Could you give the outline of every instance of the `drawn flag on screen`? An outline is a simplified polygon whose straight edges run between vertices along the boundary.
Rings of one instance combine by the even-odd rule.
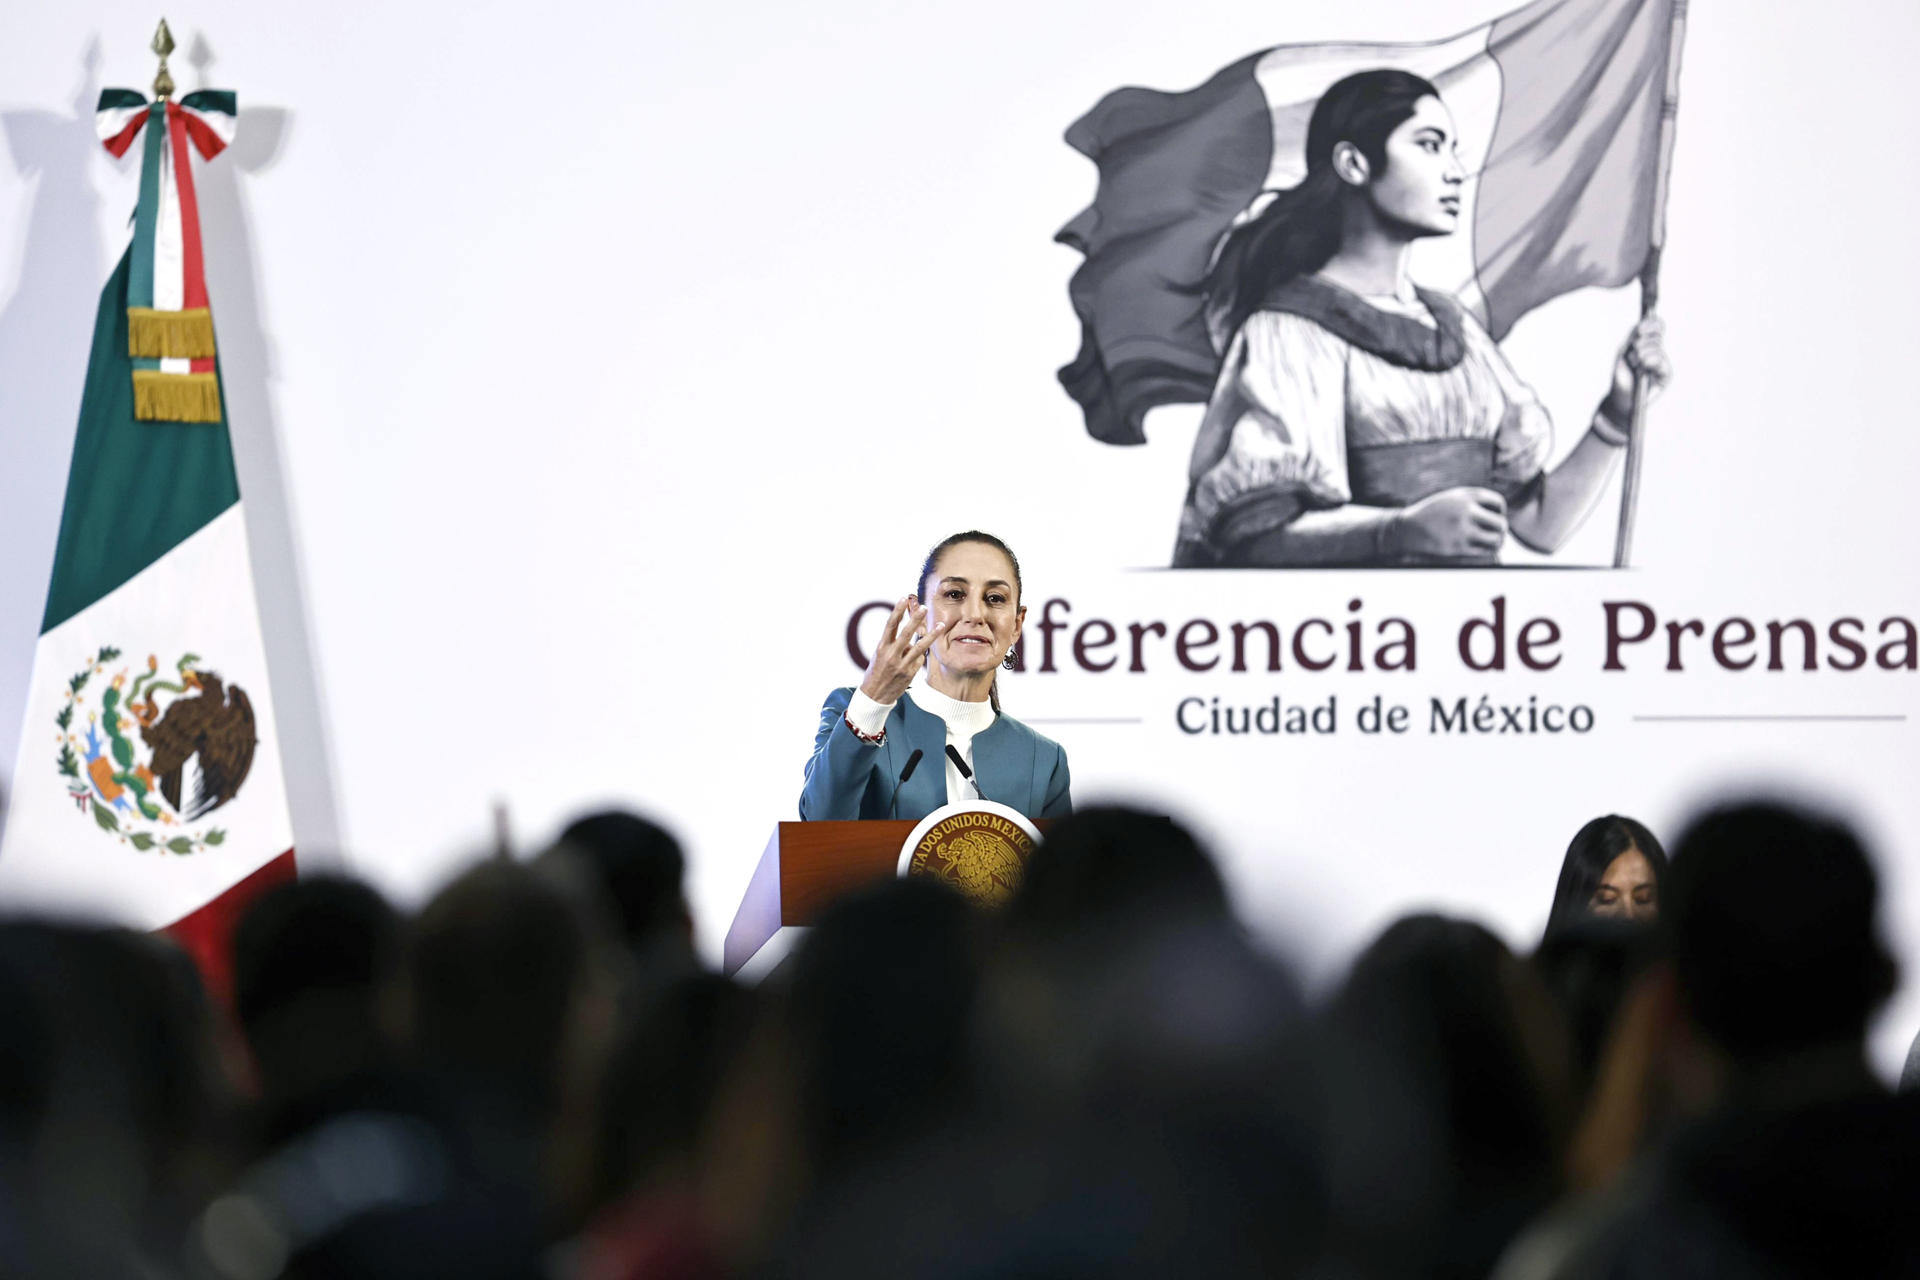
[[[1305,174],[1305,133],[1314,104],[1328,86],[1349,74],[1378,67],[1398,67],[1432,80],[1455,117],[1467,178],[1458,233],[1419,242],[1412,270],[1421,283],[1450,292],[1499,340],[1525,312],[1558,295],[1585,286],[1617,286],[1635,279],[1647,261],[1653,229],[1661,118],[1675,0],[1540,0],[1453,39],[1421,44],[1284,45],[1243,59],[1187,93],[1124,88],[1109,94],[1066,132],[1067,141],[1099,168],[1096,199],[1056,237],[1086,255],[1068,290],[1082,325],[1081,350],[1059,379],[1083,410],[1089,433],[1110,444],[1142,443],[1145,413],[1156,405],[1207,400],[1220,358],[1207,327],[1204,283],[1211,259],[1225,234],[1269,192],[1293,187]]]
[[[225,934],[244,902],[265,886],[294,875],[292,837],[239,489],[223,412],[204,284],[182,288],[181,260],[166,251],[168,214],[149,206],[172,190],[176,219],[192,181],[184,148],[177,152],[177,185],[153,171],[160,148],[147,148],[133,239],[102,291],[30,693],[0,864],[0,905],[165,930],[188,947],[217,991],[226,985]],[[177,385],[216,389],[161,398],[163,408],[212,406],[209,419],[147,419],[139,372],[205,378]],[[155,343],[183,341],[208,354],[178,357],[188,370],[165,369],[174,356],[138,357],[142,321],[157,323]],[[131,139],[137,127],[107,132],[110,113],[126,114],[129,91],[102,94],[102,137]],[[177,109],[164,101],[149,108],[151,140]],[[198,276],[198,231],[188,260]],[[233,95],[219,95],[231,119]]]

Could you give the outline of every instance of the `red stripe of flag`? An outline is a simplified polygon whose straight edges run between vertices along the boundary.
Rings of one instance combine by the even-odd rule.
[[[187,139],[188,117],[177,103],[168,102],[167,114],[178,188],[183,240],[183,309],[206,308],[208,304],[204,278],[203,257],[195,191],[191,174],[191,159]]]
[[[233,976],[231,940],[235,925],[255,900],[271,888],[297,879],[294,852],[291,848],[249,874],[197,910],[159,930],[184,949],[194,961],[211,996],[223,1006],[231,1007]]]

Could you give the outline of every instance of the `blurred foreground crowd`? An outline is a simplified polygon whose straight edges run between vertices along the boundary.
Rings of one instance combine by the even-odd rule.
[[[537,859],[477,864],[410,919],[351,880],[312,878],[263,895],[235,932],[232,1010],[210,1002],[185,956],[153,936],[36,922],[0,923],[0,1275],[188,1277],[939,1277],[1277,1276],[1335,1280],[1414,1277],[1920,1277],[1920,1094],[1888,1092],[1867,1069],[1863,1037],[1896,978],[1876,931],[1877,885],[1870,859],[1845,825],[1799,810],[1754,803],[1706,813],[1666,853],[1638,823],[1599,819],[1574,840],[1545,939],[1525,955],[1471,919],[1412,914],[1392,924],[1317,998],[1240,923],[1211,856],[1174,821],[1121,809],[1086,810],[1054,827],[1009,906],[988,914],[929,880],[890,880],[835,905],[773,976],[752,988],[700,969],[672,835],[629,813],[584,817]]]

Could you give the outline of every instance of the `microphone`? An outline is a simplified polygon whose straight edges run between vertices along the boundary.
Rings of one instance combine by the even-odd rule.
[[[907,782],[914,772],[923,755],[923,750],[916,748],[909,756],[897,780],[890,799],[889,808],[889,818],[894,815],[900,789]]]
[[[977,779],[957,749],[952,743],[948,743],[945,749],[946,755],[959,771],[962,777],[973,785],[978,798],[984,801],[988,799],[984,794]]]

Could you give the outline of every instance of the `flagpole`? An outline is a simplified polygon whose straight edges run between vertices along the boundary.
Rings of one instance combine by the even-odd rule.
[[[1648,256],[1640,276],[1642,318],[1652,315],[1658,304],[1660,267],[1664,244],[1669,178],[1677,121],[1680,66],[1685,34],[1688,0],[1673,0],[1663,101]],[[1633,530],[1639,493],[1644,429],[1651,388],[1649,374],[1635,370],[1614,565],[1615,569],[1629,566]]]

